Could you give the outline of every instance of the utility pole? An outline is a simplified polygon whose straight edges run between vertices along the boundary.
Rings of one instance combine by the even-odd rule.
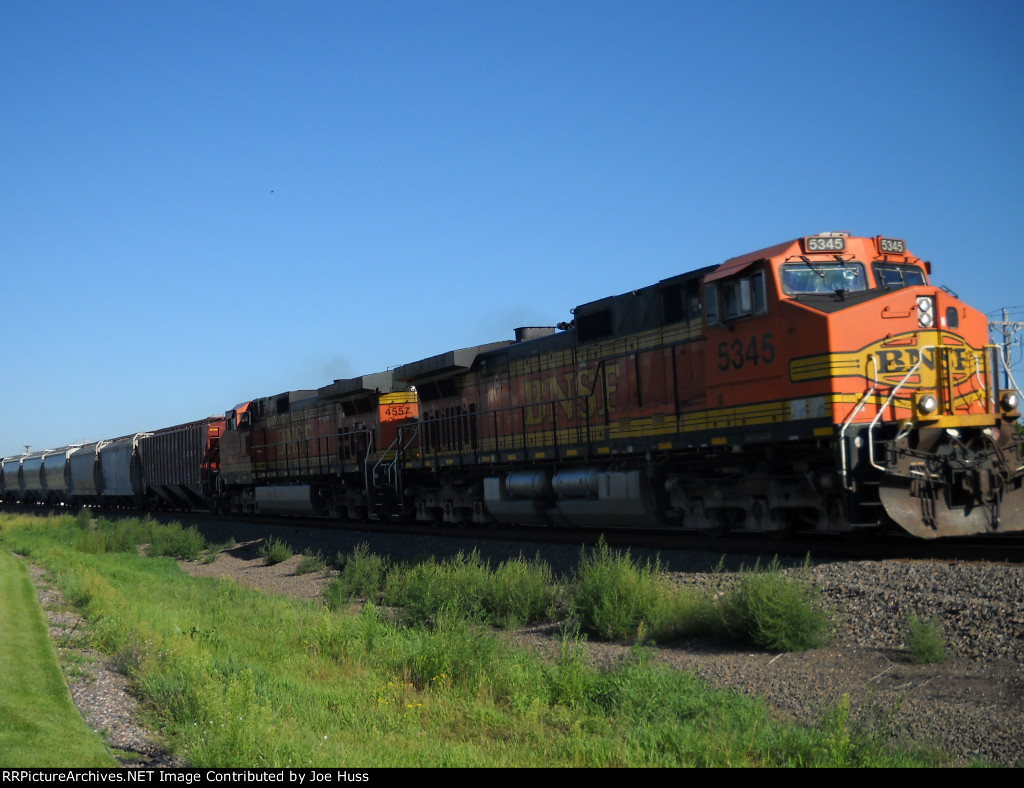
[[[1016,334],[1024,329],[1024,321],[1010,321],[1009,309],[1002,308],[1002,320],[989,320],[989,327],[990,333],[996,333],[1002,335],[1001,356],[1003,364],[1004,378],[1003,389],[1010,389],[1010,373],[1011,361],[1010,348],[1015,343]],[[1017,310],[1022,308],[1015,307],[1012,309]]]

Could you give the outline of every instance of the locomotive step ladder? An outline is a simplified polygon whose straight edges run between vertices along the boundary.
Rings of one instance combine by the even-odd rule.
[[[416,437],[417,429],[413,429],[411,435],[406,436],[403,429],[399,428],[398,435],[373,463],[368,459],[366,463],[366,484],[369,518],[376,520],[385,520],[396,519],[405,514],[406,506],[404,491],[404,482],[401,462],[408,447]]]

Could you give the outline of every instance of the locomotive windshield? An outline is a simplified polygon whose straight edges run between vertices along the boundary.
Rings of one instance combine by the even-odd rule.
[[[852,292],[866,290],[868,286],[863,264],[854,262],[834,263],[820,263],[807,261],[799,263],[786,263],[781,268],[782,287],[785,294],[790,295],[832,293],[838,291]]]
[[[876,263],[873,267],[878,286],[888,289],[896,289],[916,285],[923,285],[927,284],[924,271],[916,266],[881,263]]]

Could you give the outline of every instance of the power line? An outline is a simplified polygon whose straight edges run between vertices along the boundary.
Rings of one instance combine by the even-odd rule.
[[[1001,337],[1002,341],[995,344],[1000,344],[1004,375],[1004,389],[1011,388],[1011,367],[1015,364],[1011,354],[1014,347],[1024,357],[1024,337],[1018,339],[1018,334],[1024,333],[1024,307],[1006,307],[996,312],[990,312],[989,316],[1000,313],[1001,319],[990,319],[988,324],[990,335]]]

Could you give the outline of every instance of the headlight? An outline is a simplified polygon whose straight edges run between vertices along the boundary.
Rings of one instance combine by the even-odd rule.
[[[927,394],[920,397],[918,401],[918,409],[922,415],[928,415],[934,412],[937,408],[938,402],[934,395]]]
[[[918,296],[916,300],[919,320],[919,326],[926,328],[931,327],[934,322],[934,302],[932,298],[927,296]]]
[[[1020,398],[1017,392],[1013,391],[1007,391],[1002,394],[1001,400],[1001,404],[1004,410],[1011,411],[1016,410],[1020,403]]]

